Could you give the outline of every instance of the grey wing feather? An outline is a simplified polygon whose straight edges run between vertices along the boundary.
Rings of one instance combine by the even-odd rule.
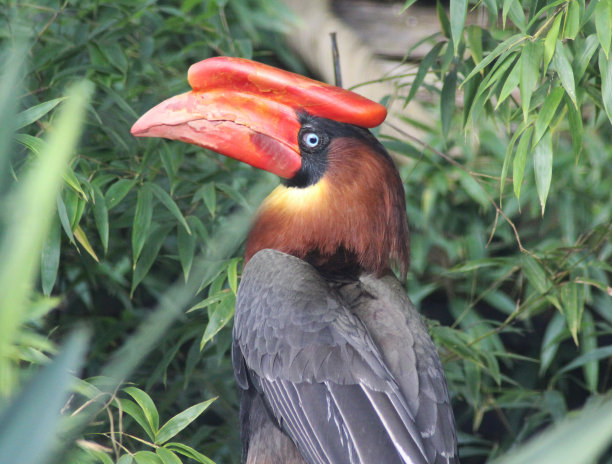
[[[238,294],[234,330],[234,362],[239,385],[243,388],[249,377],[262,395],[269,410],[279,424],[293,440],[306,460],[314,464],[330,464],[374,462],[426,464],[425,450],[414,416],[381,354],[364,325],[346,306],[341,298],[311,266],[296,258],[271,250],[263,250],[255,255],[245,268]]]

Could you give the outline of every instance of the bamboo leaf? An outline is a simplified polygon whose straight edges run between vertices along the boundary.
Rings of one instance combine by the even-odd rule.
[[[190,272],[194,257],[196,244],[196,234],[189,234],[184,227],[177,227],[177,242],[179,258],[185,279],[186,282]],[[186,219],[188,223],[193,221],[195,218],[189,215]]]
[[[601,86],[603,106],[610,122],[612,123],[612,56],[607,57],[600,48],[599,57],[599,67],[601,74]]]
[[[592,57],[598,46],[598,41],[595,34],[592,34],[582,40],[575,40],[575,48],[574,59],[572,66],[574,73],[575,81],[580,82]]]
[[[133,262],[134,267],[136,266],[146,240],[149,235],[152,217],[153,209],[152,193],[149,182],[143,185],[142,185],[138,192],[136,207],[133,224],[132,233],[132,240]]]
[[[210,340],[230,321],[234,314],[235,304],[236,298],[233,292],[228,292],[223,295],[223,297],[214,309],[203,335],[200,344],[200,349],[202,350],[207,342]]]
[[[94,218],[103,248],[105,255],[108,249],[109,233],[109,228],[108,211],[105,199],[99,187],[95,185],[91,185],[94,191],[94,201],[93,208]]]
[[[171,418],[160,428],[156,436],[155,443],[159,445],[163,444],[172,438],[185,428],[205,411],[217,398],[213,398],[192,406]]]
[[[214,182],[209,182],[201,187],[196,194],[196,197],[199,193],[206,207],[210,213],[212,217],[215,217],[216,205],[216,190]]]
[[[181,212],[179,208],[169,194],[160,186],[154,183],[148,183],[152,191],[157,198],[170,212],[186,230],[188,234],[191,234],[191,231]]]
[[[137,464],[164,464],[160,456],[151,451],[139,451],[134,453],[133,457]]]
[[[594,12],[597,37],[601,46],[602,50],[608,59],[612,36],[612,8],[611,3],[607,0],[596,0],[595,13]]]
[[[543,376],[550,366],[557,352],[560,345],[564,338],[563,336],[566,326],[566,320],[560,312],[555,312],[555,313],[552,319],[548,324],[542,340],[541,348],[539,376]]]
[[[448,139],[450,127],[455,106],[455,94],[457,86],[456,84],[457,80],[457,75],[455,71],[452,71],[445,76],[443,87],[441,93],[441,101],[440,105],[442,134],[445,139]]]
[[[569,98],[570,97],[566,97],[566,106],[568,109],[568,117],[570,128],[571,136],[572,138],[573,152],[576,163],[582,149],[583,129],[582,115],[580,113],[574,106]]]
[[[51,293],[55,283],[59,266],[60,258],[61,232],[60,225],[57,219],[52,222],[52,223],[43,243],[41,261],[41,284],[44,295],[49,296]]]
[[[173,442],[171,443],[166,443],[165,447],[185,456],[190,458],[202,464],[216,464],[212,460],[203,455],[187,445],[180,443]]]
[[[557,42],[559,36],[560,26],[563,15],[558,13],[551,27],[548,32],[546,37],[544,41],[544,58],[543,69],[545,73],[554,54]]]
[[[462,87],[468,81],[476,74],[480,72],[484,67],[488,65],[492,62],[503,53],[512,49],[528,38],[523,34],[516,34],[507,39],[501,43],[492,51],[476,66],[472,70],[465,79],[461,85]]]
[[[137,181],[133,179],[120,179],[116,182],[106,191],[105,198],[107,209],[110,210],[120,203],[123,199],[136,184]]]
[[[526,122],[529,113],[531,97],[539,79],[539,67],[541,54],[538,42],[528,41],[524,47],[522,52],[520,61],[521,71],[519,83],[521,99],[521,105],[523,113],[523,118]]]
[[[77,241],[97,263],[99,259],[96,254],[87,237],[85,233],[79,224],[74,230],[74,236]]]
[[[582,355],[585,355],[598,349],[597,333],[593,317],[589,311],[584,311],[582,319],[582,327],[580,333],[580,350]],[[596,394],[598,390],[599,376],[599,363],[594,360],[583,364],[583,374],[589,389],[591,393]]]
[[[552,141],[551,131],[549,129],[534,148],[534,171],[537,189],[540,202],[542,215],[544,214],[546,202],[552,178],[552,164],[553,160]]]
[[[148,424],[153,432],[157,432],[159,425],[159,417],[157,409],[153,401],[147,393],[135,387],[127,387],[122,389],[131,396],[141,408]]]
[[[164,464],[182,464],[182,462],[174,452],[168,449],[162,447],[156,448],[156,453],[162,460]]]
[[[580,330],[581,321],[582,319],[583,307],[580,303],[580,299],[578,293],[578,284],[571,282],[562,286],[560,294],[563,311],[566,318],[567,324],[575,344],[578,345],[578,334]]]
[[[515,196],[519,199],[523,179],[526,166],[526,160],[529,149],[531,139],[531,135],[533,130],[533,126],[529,126],[524,132],[517,146],[513,164],[513,184]]]
[[[462,38],[463,32],[467,11],[467,0],[450,0],[450,26],[455,56],[458,52],[458,48]]]
[[[519,84],[521,69],[520,61],[514,65],[508,75],[500,93],[497,104],[495,109],[497,110],[498,108],[517,87]]]
[[[157,224],[153,226],[149,236],[142,250],[142,253],[140,258],[134,267],[131,290],[132,295],[136,288],[146,276],[158,255],[161,248],[172,226],[161,226]]]
[[[578,0],[569,0],[564,31],[564,38],[574,40],[578,34],[580,22],[580,8]]]
[[[521,267],[527,279],[541,295],[546,294],[553,285],[547,276],[545,271],[539,263],[532,257],[524,254],[521,258]]]
[[[143,409],[136,403],[128,399],[123,398],[119,398],[118,401],[122,410],[136,421],[146,433],[150,440],[154,440],[155,435],[155,431],[152,429]]]
[[[16,121],[14,129],[18,130],[39,120],[56,107],[60,103],[67,97],[60,97],[38,104],[23,111],[16,116]]]
[[[577,109],[576,91],[573,70],[567,57],[564,45],[561,41],[557,41],[557,44],[553,58],[553,63],[563,86],[574,105]]]
[[[564,94],[564,89],[561,87],[555,87],[550,92],[543,104],[535,122],[535,128],[533,138],[533,145],[536,146],[542,136],[549,127],[549,125],[559,105]]]

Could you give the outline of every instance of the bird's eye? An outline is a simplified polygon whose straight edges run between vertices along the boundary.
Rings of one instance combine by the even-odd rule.
[[[307,132],[302,136],[302,140],[305,145],[310,148],[315,148],[320,145],[321,139],[316,133],[312,132]]]

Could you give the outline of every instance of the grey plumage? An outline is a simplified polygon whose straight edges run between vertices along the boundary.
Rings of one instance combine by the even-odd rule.
[[[355,281],[335,282],[324,279],[311,265],[295,257],[274,250],[261,250],[245,266],[237,298],[232,355],[237,382],[243,393],[241,408],[244,461],[250,464],[301,463],[321,464],[366,463],[370,462],[427,464],[458,463],[454,422],[443,373],[436,350],[419,315],[411,304],[399,282],[391,274],[382,278],[366,275]],[[282,437],[279,428],[290,437],[302,456],[293,451],[293,457],[287,458],[291,442]]]

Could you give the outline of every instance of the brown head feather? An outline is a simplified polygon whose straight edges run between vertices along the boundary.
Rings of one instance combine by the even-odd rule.
[[[280,186],[269,195],[260,208],[247,241],[246,261],[261,249],[268,248],[285,252],[319,265],[327,259],[350,259],[360,270],[382,275],[395,263],[404,276],[409,266],[409,234],[405,206],[404,190],[397,170],[388,156],[372,146],[369,140],[349,137],[334,138],[329,145],[327,171],[318,183],[304,188]]]

